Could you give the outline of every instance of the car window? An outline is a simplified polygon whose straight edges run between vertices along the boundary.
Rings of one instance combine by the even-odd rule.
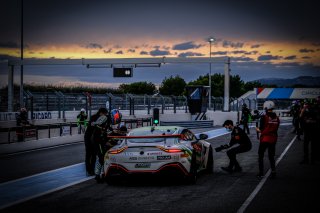
[[[157,128],[151,131],[150,129],[138,129],[129,133],[128,136],[150,136],[165,135],[169,135],[176,134],[176,129],[167,129],[165,128],[161,129],[157,129]],[[133,139],[128,139],[128,142],[135,143],[155,143],[162,142],[173,143],[179,140],[177,139],[179,138],[131,138]]]

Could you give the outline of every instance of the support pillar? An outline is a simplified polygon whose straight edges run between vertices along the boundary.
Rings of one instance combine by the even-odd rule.
[[[14,89],[14,66],[10,65],[9,67],[8,65],[8,112],[13,112],[13,105]]]
[[[230,111],[229,101],[230,97],[230,59],[228,56],[227,61],[225,64],[224,73],[224,102],[223,111]]]

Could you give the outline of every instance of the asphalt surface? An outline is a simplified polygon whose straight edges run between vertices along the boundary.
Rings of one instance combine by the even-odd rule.
[[[98,184],[92,179],[16,205],[0,210],[2,212],[118,212],[237,212],[252,193],[261,182],[261,178],[256,177],[258,170],[257,157],[258,141],[253,130],[250,135],[253,145],[252,150],[246,153],[239,154],[237,158],[244,170],[240,173],[227,174],[219,168],[228,164],[228,159],[225,152],[214,153],[214,174],[200,174],[196,185],[189,185],[178,179],[165,179],[145,178],[123,181],[116,185]],[[294,140],[294,136],[291,132],[292,126],[281,126],[279,132],[279,139],[276,150],[276,158],[279,158],[288,145],[293,141],[292,145],[277,166],[277,177],[273,179],[267,178],[264,184],[246,208],[244,212],[319,212],[320,208],[317,202],[318,197],[320,175],[319,162],[314,165],[299,165],[302,158],[302,141]],[[0,181],[3,182],[83,162],[84,158],[84,147],[82,143],[65,146],[0,157],[1,177]],[[230,136],[226,135],[209,140],[213,147],[229,142]],[[265,155],[265,166],[267,171],[269,164]],[[314,210],[309,211],[310,207]]]

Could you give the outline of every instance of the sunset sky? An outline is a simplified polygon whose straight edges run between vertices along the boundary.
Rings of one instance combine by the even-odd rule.
[[[42,1],[38,0],[24,0],[24,58],[121,58],[144,57],[178,57],[209,56],[209,48],[208,37],[213,36],[216,40],[212,46],[212,57],[231,56],[231,75],[239,74],[244,81],[249,81],[264,78],[294,78],[300,76],[320,76],[320,30],[319,25],[320,15],[314,1],[277,1],[273,0],[265,1],[205,1],[201,0],[193,1],[140,1],[106,0],[102,1],[67,0],[69,1],[55,0]],[[156,68],[135,68],[133,78],[112,78],[112,69],[87,69],[81,66],[25,66],[25,82],[41,84],[78,84],[106,86],[116,86],[122,83],[127,83],[139,81],[148,81],[158,84],[166,77],[173,75],[180,75],[188,82],[209,72],[209,64],[169,64]],[[2,0],[0,10],[0,60],[20,57],[20,0]],[[0,86],[7,84],[7,68],[6,64],[0,64]],[[223,64],[212,64],[212,73],[223,73]],[[19,68],[15,69],[15,80],[18,82]]]

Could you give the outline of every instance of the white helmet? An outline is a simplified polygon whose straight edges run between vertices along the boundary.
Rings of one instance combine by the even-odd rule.
[[[85,109],[83,108],[82,107],[81,112],[85,112]]]
[[[276,108],[275,107],[275,103],[272,101],[265,101],[263,105],[263,108],[267,110],[272,109]]]

